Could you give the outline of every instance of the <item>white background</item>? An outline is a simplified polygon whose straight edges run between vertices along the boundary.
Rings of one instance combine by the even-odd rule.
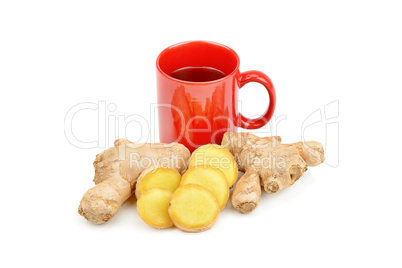
[[[402,234],[401,229],[402,180],[401,163],[401,107],[400,100],[402,65],[401,5],[397,1],[303,1],[169,1],[2,1],[0,5],[1,174],[0,195],[1,213],[1,267],[20,267],[25,264],[46,267],[77,267],[88,265],[99,267],[253,267],[351,267],[362,266],[401,267]],[[138,123],[130,123],[125,130],[116,133],[113,119],[135,115],[143,117],[142,124],[152,124],[150,104],[156,102],[155,59],[162,49],[177,42],[196,39],[216,41],[232,47],[241,57],[241,71],[256,69],[269,75],[277,90],[277,108],[274,115],[282,120],[271,129],[260,130],[257,135],[279,134],[286,143],[300,141],[305,127],[305,140],[314,139],[327,144],[327,163],[309,170],[295,185],[274,195],[263,194],[259,208],[248,215],[238,214],[229,203],[214,227],[206,232],[195,234],[183,233],[177,229],[157,230],[147,226],[136,214],[135,198],[130,199],[110,222],[99,226],[93,225],[78,215],[77,210],[82,194],[92,186],[94,157],[118,136],[144,142],[152,133]],[[111,123],[106,122],[98,136],[98,111],[87,110],[76,114],[72,126],[75,136],[82,141],[99,141],[92,149],[77,148],[65,138],[64,120],[67,113],[74,105],[85,102],[97,104],[103,100],[113,111],[106,111]],[[246,115],[257,115],[265,110],[268,98],[261,85],[249,84],[242,89],[240,94],[243,111]],[[332,103],[328,109],[336,117],[307,127],[302,123],[313,113]]]

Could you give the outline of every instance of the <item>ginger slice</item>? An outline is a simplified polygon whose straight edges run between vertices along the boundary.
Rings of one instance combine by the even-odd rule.
[[[208,230],[213,226],[219,214],[220,210],[219,202],[218,201],[214,194],[202,186],[194,184],[187,184],[181,186],[175,191],[170,200],[168,211],[170,217],[176,227],[187,232],[199,232]]]
[[[168,214],[168,209],[169,201],[172,195],[171,191],[164,188],[158,188],[153,188],[143,191],[140,197],[137,202],[137,210],[139,215],[142,220],[150,226],[160,229],[171,227],[174,225]]]
[[[166,168],[161,168],[163,167],[157,168],[152,167],[142,172],[137,181],[136,189],[135,194],[138,200],[143,191],[152,188],[159,187],[164,188],[173,192],[179,187],[181,179],[181,175],[177,170]]]
[[[191,157],[189,166],[190,168],[195,166],[202,165],[208,165],[220,169],[226,177],[229,187],[232,187],[236,181],[238,176],[238,167],[236,162],[233,156],[229,150],[219,145],[212,144],[208,144],[200,147],[194,151]]]
[[[225,207],[229,197],[229,186],[226,178],[224,174],[218,169],[214,168],[210,166],[196,166],[187,170],[182,179],[181,185],[192,184],[196,184],[202,186],[212,192],[217,198],[221,209]]]

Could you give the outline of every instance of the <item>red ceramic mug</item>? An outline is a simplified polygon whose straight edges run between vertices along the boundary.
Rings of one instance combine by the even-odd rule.
[[[172,45],[161,52],[156,60],[157,72],[157,81],[159,128],[160,141],[164,143],[178,142],[184,145],[192,151],[202,145],[210,143],[220,144],[223,136],[226,131],[236,132],[238,127],[249,129],[261,128],[268,123],[272,116],[275,108],[276,99],[274,87],[269,77],[263,73],[258,71],[239,72],[240,59],[234,50],[224,45],[207,41],[189,41]],[[269,106],[262,116],[256,119],[245,118],[238,110],[238,90],[250,82],[258,82],[265,86],[270,98]]]

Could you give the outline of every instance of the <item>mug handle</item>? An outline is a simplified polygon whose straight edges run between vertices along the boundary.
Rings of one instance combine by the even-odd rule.
[[[276,95],[274,87],[269,77],[263,73],[259,71],[251,70],[253,71],[247,71],[240,74],[239,84],[239,88],[242,88],[246,84],[250,82],[256,82],[262,84],[266,89],[269,95],[270,101],[269,105],[267,109],[264,114],[260,117],[255,119],[250,119],[244,116],[240,112],[239,115],[240,123],[240,127],[246,129],[255,129],[260,128],[264,126],[268,123],[272,116],[275,108],[276,102]]]

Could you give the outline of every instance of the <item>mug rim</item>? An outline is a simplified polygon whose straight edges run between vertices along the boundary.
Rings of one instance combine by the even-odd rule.
[[[222,81],[234,75],[239,69],[240,63],[240,59],[238,55],[234,50],[227,46],[217,42],[212,41],[200,40],[193,40],[191,41],[185,41],[174,44],[170,46],[169,46],[160,52],[157,58],[156,62],[157,70],[165,77],[171,80],[181,83],[185,84],[198,85],[203,85],[217,83]],[[171,76],[165,72],[164,72],[160,66],[160,59],[162,56],[164,54],[169,50],[176,47],[188,44],[190,43],[202,43],[210,45],[217,46],[221,47],[229,51],[236,59],[236,66],[233,71],[229,74],[228,74],[221,78],[214,80],[201,82],[189,81],[178,79]]]

